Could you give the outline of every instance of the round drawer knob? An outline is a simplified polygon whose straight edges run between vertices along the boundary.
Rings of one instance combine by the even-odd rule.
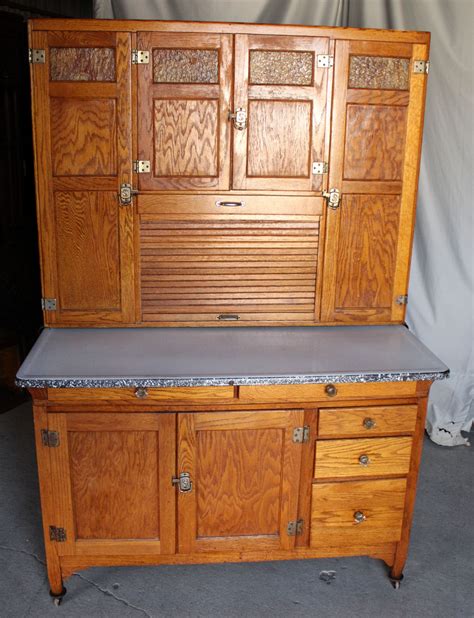
[[[355,511],[353,516],[356,523],[359,524],[365,521],[366,519],[366,517],[363,512],[359,511]]]
[[[327,386],[326,384],[325,390],[326,394],[330,397],[335,397],[333,396],[337,395],[337,387],[332,384],[328,384]]]
[[[368,417],[363,420],[363,426],[367,429],[369,430],[375,427],[376,425],[376,423],[372,418]]]
[[[370,462],[369,456],[364,454],[359,457],[359,463],[364,466],[368,466]]]
[[[135,396],[138,398],[145,398],[149,395],[148,394],[147,388],[143,387],[137,387],[135,390]]]

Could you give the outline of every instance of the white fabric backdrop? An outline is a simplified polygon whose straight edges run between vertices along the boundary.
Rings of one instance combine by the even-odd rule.
[[[434,442],[450,446],[467,443],[459,431],[471,428],[474,415],[474,281],[473,168],[474,135],[473,112],[474,4],[473,0],[95,0],[95,16],[101,18],[225,21],[368,27],[431,31],[431,61],[413,257],[412,261],[407,320],[411,330],[451,368],[451,379],[434,383],[432,388],[428,413],[427,429]]]

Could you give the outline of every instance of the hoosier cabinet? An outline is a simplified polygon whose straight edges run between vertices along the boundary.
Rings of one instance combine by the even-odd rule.
[[[87,566],[265,560],[365,554],[385,560],[398,587],[406,557],[430,382],[447,375],[447,369],[404,326],[428,65],[429,33],[247,24],[88,20],[33,20],[29,25],[39,231],[45,330],[17,377],[33,395],[44,530],[51,591],[58,603],[64,593],[63,578]]]

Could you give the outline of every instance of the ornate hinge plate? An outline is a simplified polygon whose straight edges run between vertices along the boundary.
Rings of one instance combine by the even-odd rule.
[[[28,50],[28,54],[29,62],[33,64],[38,63],[45,63],[46,59],[45,49],[35,49],[31,48]]]
[[[41,439],[43,446],[50,447],[58,447],[60,444],[60,439],[59,432],[46,430],[47,429],[41,429]]]
[[[293,436],[292,439],[294,443],[305,443],[309,441],[310,433],[310,427],[307,425],[303,426],[294,428],[293,432]]]
[[[64,528],[60,527],[53,526],[49,526],[49,536],[51,541],[58,542],[65,542],[67,539],[66,531]]]
[[[292,521],[288,522],[287,528],[287,532],[288,536],[297,536],[302,534],[303,530],[304,520],[302,519],[298,519],[300,520]]]
[[[150,53],[149,51],[133,49],[131,57],[132,59],[132,64],[148,64],[150,60]]]
[[[429,61],[421,60],[414,60],[413,63],[413,73],[418,74],[427,74],[429,73],[430,63]]]

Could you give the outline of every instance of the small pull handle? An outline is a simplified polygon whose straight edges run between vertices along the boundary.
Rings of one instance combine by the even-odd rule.
[[[135,396],[138,398],[145,398],[148,396],[148,392],[147,388],[143,387],[137,387],[135,390]]]
[[[370,462],[369,456],[365,454],[361,454],[359,458],[359,463],[364,466],[368,466]]]
[[[330,397],[335,397],[333,396],[337,395],[337,387],[332,384],[328,384],[327,386],[326,384],[325,390],[326,394]]]
[[[363,427],[369,430],[375,427],[376,427],[376,423],[372,418],[368,417],[363,420]]]
[[[240,316],[236,314],[221,314],[217,316],[217,320],[224,321],[235,321],[240,320]]]
[[[356,524],[364,523],[363,522],[367,519],[366,515],[362,512],[360,511],[356,511],[355,513],[354,511],[353,517]]]
[[[241,201],[219,201],[219,200],[215,202],[216,207],[243,207],[245,206],[245,202]]]

